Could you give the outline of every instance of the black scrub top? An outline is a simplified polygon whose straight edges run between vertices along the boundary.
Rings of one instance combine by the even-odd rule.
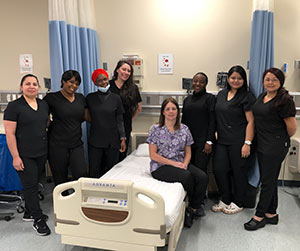
[[[275,99],[273,99],[265,103],[262,101],[267,93],[262,93],[258,98],[256,102],[253,107],[253,111],[255,122],[255,126],[257,137],[257,151],[265,153],[272,153],[275,147],[290,147],[290,138],[287,132],[286,125],[283,119],[290,117],[294,117],[296,113],[295,106],[294,102],[292,100],[283,104],[277,111],[273,107]]]
[[[246,129],[248,123],[246,117],[245,112],[253,110],[251,109],[255,101],[255,98],[251,92],[248,92],[244,98],[237,104],[233,104],[237,98],[236,94],[231,100],[227,101],[228,91],[229,90],[225,89],[218,93],[216,100],[215,111],[216,120],[217,124],[217,129],[218,143],[228,145],[237,144],[241,144],[245,141]]]
[[[30,106],[22,95],[21,97],[9,103],[4,113],[4,120],[17,122],[15,136],[16,134],[17,147],[20,157],[24,157],[31,158],[39,157],[47,154],[47,131],[46,131],[49,114],[48,106],[46,102],[37,98],[36,97],[38,108],[36,111],[30,107]]]
[[[142,101],[142,99],[139,91],[137,86],[135,84],[134,86],[136,95],[136,97],[131,104],[129,99],[124,99],[122,96],[121,98],[124,110],[124,114],[123,115],[125,131],[127,136],[129,135],[132,130],[132,117],[133,115],[132,108]],[[110,91],[120,96],[120,93],[121,89],[119,89],[116,85],[114,80],[110,80],[109,82],[110,86]]]
[[[89,144],[95,147],[100,148],[119,148],[121,135],[119,133],[118,127],[117,116],[124,113],[124,110],[122,105],[121,98],[117,95],[109,91],[107,93],[103,93],[99,91],[95,92],[87,95],[86,100],[87,106],[89,110],[92,120],[89,139]]]
[[[48,103],[50,112],[53,116],[53,120],[50,125],[49,130],[49,138],[50,144],[58,145],[63,147],[72,148],[82,145],[83,143],[81,139],[82,135],[82,130],[81,125],[84,120],[85,109],[86,107],[85,99],[83,95],[79,93],[75,93],[75,98],[73,102],[71,102],[63,96],[59,90],[58,92],[50,93],[45,96],[44,100]]]
[[[189,96],[185,99],[184,98],[182,113],[182,123],[188,126],[194,139],[194,143],[191,147],[198,147],[203,148],[207,140],[208,141],[214,141],[215,137],[215,116],[214,112],[215,104],[215,99],[214,95],[208,93],[204,90],[197,93],[193,93],[193,95]]]

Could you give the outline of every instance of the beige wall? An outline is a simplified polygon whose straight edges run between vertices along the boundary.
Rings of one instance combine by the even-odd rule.
[[[129,0],[124,3],[120,4],[120,0],[95,0],[95,5],[99,38],[100,62],[108,62],[109,72],[113,70],[118,59],[125,53],[138,53],[144,58],[144,76],[143,91],[181,91],[181,77],[190,77],[199,70],[206,72],[210,78],[208,90],[217,90],[215,84],[217,71],[225,71],[234,64],[240,64],[244,66],[249,58],[249,52],[252,6],[252,0],[186,0],[178,6],[179,0]],[[1,54],[0,67],[2,74],[0,90],[17,90],[21,76],[19,68],[19,54],[33,54],[34,72],[41,80],[45,76],[50,77],[48,34],[48,0],[12,0],[0,2],[0,29],[1,33],[0,46]],[[285,62],[289,64],[286,87],[292,91],[300,91],[300,69],[294,70],[293,64],[295,59],[300,59],[300,21],[299,17],[300,9],[300,2],[292,0],[275,0],[275,43],[275,65],[280,68]],[[174,53],[174,75],[158,75],[157,68],[157,61],[158,53]]]
[[[114,68],[117,61],[124,53],[138,53],[144,60],[144,76],[143,91],[176,91],[181,90],[181,77],[192,77],[197,71],[203,71],[207,73],[210,81],[208,89],[216,91],[216,72],[221,71],[227,71],[233,64],[240,64],[245,66],[249,56],[250,24],[252,9],[251,1],[227,0],[212,0],[208,1],[200,0],[187,0],[178,5],[180,1],[158,0],[131,0],[119,6],[119,0],[96,0],[97,20],[97,27],[99,34],[99,45],[101,62],[108,62],[110,73]],[[173,53],[174,59],[174,75],[158,75],[157,57],[159,53]]]
[[[207,73],[209,77],[209,90],[216,90],[216,72],[221,71],[227,71],[233,64],[240,64],[245,66],[249,56],[252,10],[252,0],[243,1],[237,0],[185,0],[180,9],[176,8],[179,1],[159,0],[129,0],[124,4],[120,5],[118,0],[96,0],[97,21],[101,62],[108,62],[110,73],[114,68],[116,63],[123,53],[137,53],[144,58],[144,76],[143,91],[176,91],[181,90],[181,77],[190,77],[199,70]],[[300,91],[300,69],[294,70],[294,59],[300,58],[300,49],[299,42],[300,38],[299,25],[300,2],[292,0],[275,0],[275,28],[274,32],[275,44],[275,65],[280,68],[286,61],[289,65],[286,86],[292,91]],[[174,75],[158,75],[157,62],[158,53],[174,53]]]
[[[0,29],[1,33],[0,44],[1,57],[0,64],[1,79],[0,90],[17,90],[19,87],[20,79],[23,74],[20,74],[19,59],[19,54],[32,54],[33,58],[33,73],[37,75],[41,82],[42,87],[43,85],[43,77],[50,77],[48,26],[48,0],[10,0],[8,1],[1,1],[0,6]]]

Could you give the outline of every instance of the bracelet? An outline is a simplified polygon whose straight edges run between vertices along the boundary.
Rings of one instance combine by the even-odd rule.
[[[205,142],[209,145],[213,145],[213,142],[211,141],[207,141]]]

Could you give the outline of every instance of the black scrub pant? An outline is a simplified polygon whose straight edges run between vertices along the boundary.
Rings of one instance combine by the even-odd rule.
[[[108,171],[116,164],[118,163],[119,157],[119,149],[117,148],[97,148],[91,145],[90,144],[88,148],[89,160],[89,177],[94,178],[98,178],[102,176]]]
[[[215,151],[213,158],[213,170],[221,198],[224,203],[229,205],[233,201],[237,206],[242,207],[245,197],[246,190],[248,182],[249,157],[247,158],[241,158],[241,152],[242,144],[229,145],[225,145],[217,143]],[[234,187],[232,189],[232,183]],[[234,194],[232,193],[234,190]]]
[[[275,214],[278,206],[278,193],[277,182],[281,167],[282,162],[284,159],[288,151],[288,147],[279,147],[281,148],[274,147],[272,153],[267,153],[257,152],[260,174],[261,184],[261,188],[259,201],[257,206],[255,215],[259,217],[264,217],[266,213]]]
[[[42,210],[40,207],[40,201],[38,193],[39,181],[44,170],[47,157],[47,155],[42,156],[34,158],[21,157],[24,165],[24,171],[18,171],[19,177],[23,186],[23,194],[25,202],[25,210],[26,214],[33,216],[35,220],[40,218],[43,215]]]
[[[205,154],[203,151],[203,147],[192,147],[191,149],[192,151],[191,164],[199,168],[207,174],[207,166],[211,156],[211,154]]]
[[[208,182],[208,176],[203,171],[196,167],[190,164],[187,170],[179,168],[169,165],[164,165],[160,167],[156,170],[151,173],[154,178],[161,181],[170,182],[180,182],[183,186],[188,196],[191,208],[197,209],[200,208],[205,196],[207,186]]]
[[[75,181],[81,177],[85,177],[87,174],[87,170],[85,161],[84,156],[84,150],[82,145],[74,148],[70,148],[49,144],[48,158],[54,181],[55,185],[64,183],[68,181],[68,174],[69,166],[71,171],[72,177]]]

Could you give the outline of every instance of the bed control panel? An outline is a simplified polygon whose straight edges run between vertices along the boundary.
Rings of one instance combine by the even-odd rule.
[[[113,207],[118,207],[127,208],[128,203],[127,199],[121,199],[105,197],[96,197],[89,196],[83,200],[86,201],[87,204],[93,205],[97,205]]]
[[[129,181],[113,180],[106,180],[87,178],[83,178],[85,179],[80,179],[81,193],[81,210],[84,215],[90,219],[100,222],[107,223],[119,223],[125,221],[129,215],[131,204],[131,191],[133,183]]]

